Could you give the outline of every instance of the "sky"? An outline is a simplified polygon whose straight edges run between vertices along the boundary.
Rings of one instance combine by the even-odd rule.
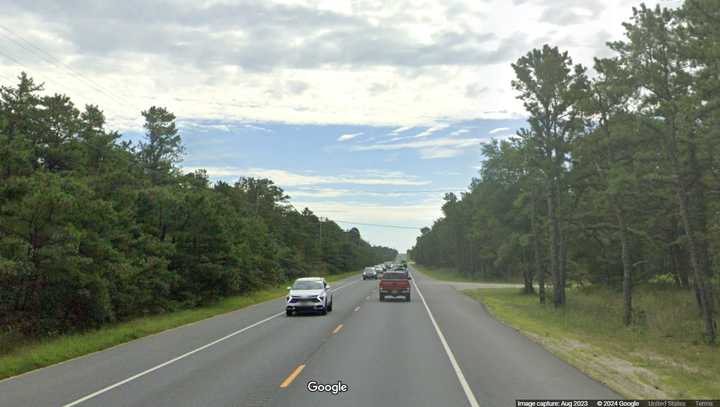
[[[508,137],[525,125],[525,112],[510,84],[514,74],[510,64],[533,48],[549,43],[568,51],[575,62],[591,67],[594,57],[610,56],[605,42],[622,39],[622,22],[628,20],[637,1],[615,0],[267,0],[250,1],[132,0],[109,2],[94,0],[0,0],[0,84],[10,84],[21,70],[44,83],[47,93],[67,93],[77,105],[96,104],[104,110],[110,126],[132,141],[142,136],[141,111],[152,105],[165,106],[175,114],[186,149],[183,170],[206,169],[213,180],[233,181],[242,176],[267,177],[286,190],[296,208],[308,207],[317,214],[335,220],[344,228],[357,227],[366,240],[405,251],[413,245],[420,229],[440,217],[444,193],[464,191],[481,166],[483,143]],[[659,0],[664,7],[678,6],[678,0]]]

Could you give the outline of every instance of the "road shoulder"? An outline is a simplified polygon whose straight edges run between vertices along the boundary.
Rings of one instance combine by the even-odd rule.
[[[578,398],[601,399],[616,399],[621,397],[605,385],[593,379],[520,333],[500,322],[488,313],[483,305],[447,284],[442,284],[420,273],[416,273],[417,283],[423,291],[425,298],[456,357],[480,405],[511,405],[518,399],[571,399]]]
[[[501,289],[497,290],[477,289],[463,291],[467,295],[482,304],[494,318],[537,343],[558,357],[627,398],[640,399],[666,399],[713,398],[720,389],[710,363],[718,358],[717,348],[712,349],[703,344],[673,347],[671,338],[657,338],[641,329],[624,328],[607,312],[572,309],[554,311],[550,305],[540,307],[536,298],[522,295],[516,290]],[[690,353],[697,354],[688,358]]]

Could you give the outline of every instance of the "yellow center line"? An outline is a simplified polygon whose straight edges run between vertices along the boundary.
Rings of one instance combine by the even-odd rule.
[[[332,333],[333,335],[338,333],[343,327],[343,324],[339,324],[333,331]]]
[[[301,364],[281,383],[280,388],[286,388],[292,383],[305,367],[305,364]]]

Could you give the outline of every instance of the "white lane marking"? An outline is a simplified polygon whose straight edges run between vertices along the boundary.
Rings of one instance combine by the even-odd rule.
[[[63,407],[72,407],[98,396],[111,390],[157,370],[176,362],[228,339],[280,316],[286,313],[282,311],[229,334],[200,347],[151,368],[118,382],[62,406]],[[336,292],[361,280],[357,280],[338,287],[331,291]]]
[[[67,404],[63,405],[63,407],[71,407],[93,398],[115,388],[141,377],[161,368],[208,348],[214,345],[230,338],[284,314],[284,311],[273,315],[227,335],[214,341],[174,358],[170,360],[125,379]]]
[[[454,370],[469,403],[471,407],[479,407],[479,404],[472,391],[458,363],[443,334],[435,320],[431,311],[414,278],[412,282],[426,310],[438,336],[441,342]]]
[[[360,308],[360,306],[357,306],[354,310],[354,312],[358,312]]]
[[[363,281],[358,279],[351,282],[337,287],[331,290],[333,292],[337,291],[343,288],[345,288],[358,282]]]

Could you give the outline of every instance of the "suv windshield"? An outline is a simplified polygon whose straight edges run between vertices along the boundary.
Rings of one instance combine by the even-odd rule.
[[[297,290],[310,290],[321,289],[324,287],[323,286],[322,282],[318,281],[297,281],[293,284],[292,289]]]

